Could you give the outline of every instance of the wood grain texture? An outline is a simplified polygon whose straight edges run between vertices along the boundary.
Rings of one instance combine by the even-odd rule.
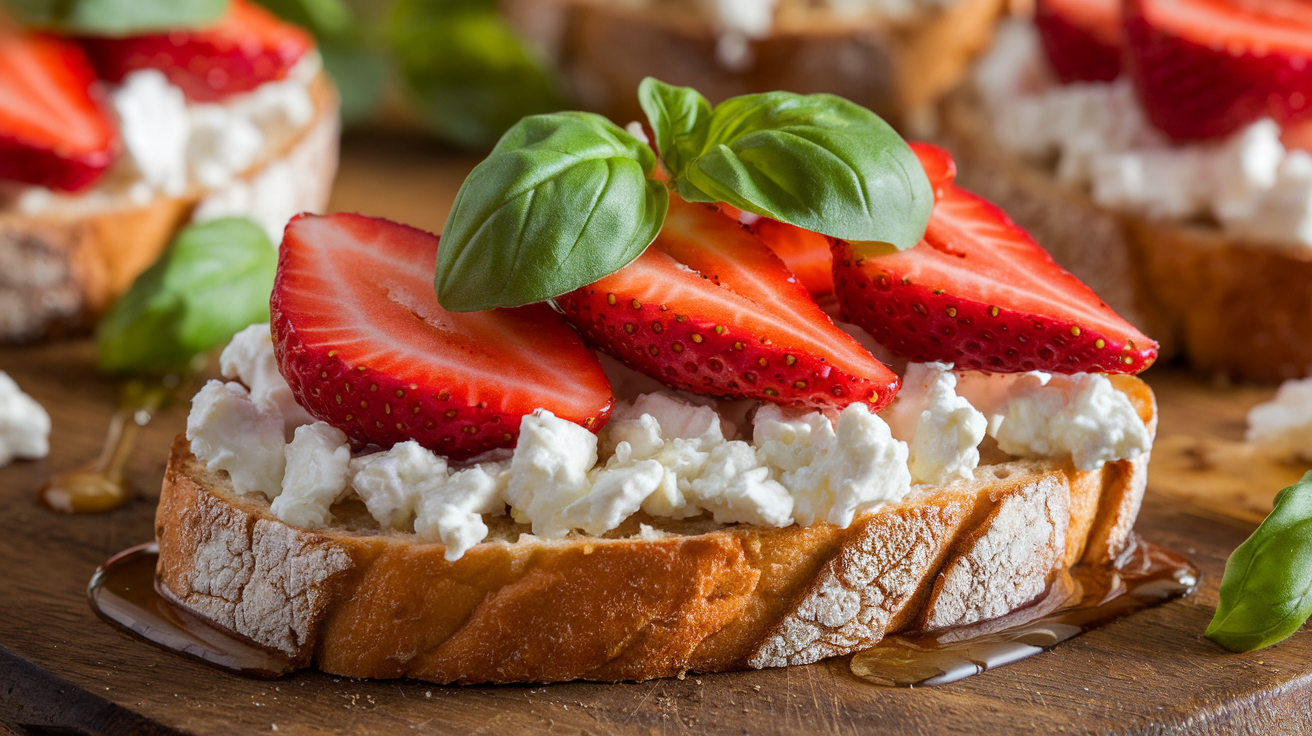
[[[1216,603],[1216,587],[1226,554],[1253,528],[1243,517],[1269,507],[1276,477],[1228,466],[1175,468],[1199,442],[1236,450],[1245,412],[1271,390],[1216,387],[1157,368],[1145,377],[1156,387],[1161,406],[1160,440],[1139,529],[1146,538],[1188,554],[1205,574],[1198,594],[1131,617],[1023,662],[948,686],[913,690],[876,689],[850,676],[845,658],[802,667],[615,685],[580,683],[558,685],[446,688],[406,681],[353,681],[305,671],[277,681],[247,680],[204,667],[136,641],[99,622],[85,602],[85,586],[97,564],[127,546],[151,539],[154,506],[171,438],[185,425],[186,406],[173,407],[145,429],[128,471],[141,496],[122,510],[99,516],[63,517],[38,506],[35,492],[51,472],[70,468],[96,454],[113,407],[116,386],[92,373],[93,350],[86,342],[0,351],[0,365],[49,409],[54,423],[51,457],[0,469],[0,556],[7,574],[0,578],[0,723],[97,734],[181,733],[202,734],[265,733],[310,734],[468,733],[472,734],[1009,733],[1025,730],[1072,733],[1300,733],[1312,722],[1312,634],[1304,630],[1277,647],[1244,655],[1227,654],[1201,636]],[[388,215],[438,229],[469,159],[448,159],[440,150],[358,140],[347,152],[335,207]]]

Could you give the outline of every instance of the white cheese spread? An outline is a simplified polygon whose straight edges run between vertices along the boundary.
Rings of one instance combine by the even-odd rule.
[[[980,458],[978,448],[986,433],[987,421],[984,415],[966,399],[957,394],[957,376],[952,372],[952,364],[934,363],[910,363],[907,368],[902,387],[893,403],[886,412],[893,435],[908,442],[910,447],[909,464],[912,480],[917,483],[940,485],[956,480],[971,480]]]
[[[290,388],[279,372],[273,349],[271,331],[268,323],[247,326],[235,335],[220,355],[220,369],[223,377],[238,380],[248,388],[252,401],[259,405],[275,407],[284,419],[286,435],[290,441],[295,428],[315,421],[295,400]]]
[[[1001,25],[992,50],[978,65],[974,80],[991,116],[994,136],[1003,148],[1038,163],[1056,159],[1056,178],[1068,185],[1087,190],[1095,203],[1113,210],[1160,220],[1214,219],[1225,232],[1257,244],[1312,246],[1312,153],[1283,146],[1280,127],[1272,120],[1259,120],[1220,141],[1173,145],[1147,121],[1128,77],[1109,82],[1058,83],[1048,70],[1037,32],[1031,22],[1013,19]]]
[[[1078,470],[1093,471],[1108,462],[1135,458],[1150,451],[1152,438],[1146,425],[1127,396],[1116,390],[1107,377],[1100,374],[1079,373],[1067,376],[1035,372],[1014,376],[1001,405],[990,394],[979,403],[994,403],[996,413],[989,421],[989,432],[1004,453],[1021,457],[1055,457],[1069,454]]]
[[[14,459],[38,459],[46,457],[49,452],[49,436],[51,429],[51,421],[49,415],[40,403],[24,392],[6,372],[0,370],[0,466],[9,465]]]
[[[1282,384],[1271,401],[1257,405],[1249,412],[1246,439],[1267,453],[1285,459],[1296,459],[1312,463],[1312,378],[1298,380],[1290,380]]]
[[[271,510],[280,519],[294,526],[310,529],[329,528],[334,520],[329,508],[345,494],[351,452],[345,433],[320,421],[295,427],[293,440],[284,447],[285,469],[279,495],[272,501]]]
[[[193,399],[186,430],[192,453],[212,471],[226,471],[230,477],[235,491],[240,494],[261,493],[273,500],[281,491],[286,460],[284,450],[285,440],[283,419],[276,407],[256,404],[247,388],[238,383],[210,380]]]
[[[1150,436],[1131,403],[1102,375],[1051,376],[1042,372],[1009,377],[955,372],[946,364],[910,364],[902,397],[882,417],[855,403],[834,415],[785,409],[772,404],[755,405],[750,443],[723,416],[745,417],[741,406],[662,390],[621,400],[600,436],[540,409],[522,420],[517,448],[456,466],[411,440],[352,460],[345,434],[307,416],[286,423],[282,407],[290,392],[277,370],[267,324],[245,329],[222,354],[223,372],[248,384],[209,382],[194,399],[187,431],[193,453],[212,470],[228,472],[238,493],[262,492],[273,501],[272,512],[286,523],[316,529],[332,524],[331,505],[354,492],[381,528],[444,543],[447,559],[457,559],[489,534],[483,516],[507,513],[542,538],[561,538],[577,530],[594,536],[610,532],[640,510],[654,517],[684,518],[707,513],[717,522],[780,527],[824,522],[845,527],[860,513],[906,498],[914,482],[938,484],[973,477],[986,427],[1004,451],[1017,456],[1069,456],[1084,470],[1148,451]],[[295,434],[289,445],[282,440],[289,425]]]

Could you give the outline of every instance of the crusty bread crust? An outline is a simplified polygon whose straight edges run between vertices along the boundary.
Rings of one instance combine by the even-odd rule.
[[[644,119],[635,94],[639,82],[649,74],[672,84],[693,86],[714,103],[736,95],[782,89],[801,93],[830,92],[860,103],[898,125],[925,111],[959,80],[972,59],[987,47],[995,21],[1002,14],[1006,0],[959,0],[945,9],[926,12],[896,24],[877,14],[846,16],[812,6],[778,14],[770,37],[750,41],[750,62],[740,69],[728,69],[717,57],[717,32],[703,14],[668,3],[653,8],[609,0],[501,0],[506,13],[519,30],[555,58],[579,104],[622,122]]]
[[[177,231],[190,220],[193,210],[215,192],[197,188],[176,199],[159,195],[143,205],[133,203],[126,193],[106,198],[84,211],[61,211],[26,214],[15,211],[0,211],[0,342],[30,341],[88,329],[118,296],[125,292],[135,278],[158,258]],[[308,211],[325,207],[337,164],[338,102],[329,78],[322,73],[311,82],[310,91],[315,107],[315,119],[277,154],[260,161],[238,179],[253,185],[277,164],[288,164],[306,185],[297,192],[298,204]]]
[[[225,474],[210,473],[193,455],[182,435],[172,449],[156,519],[161,590],[218,625],[309,666],[348,677],[409,677],[443,683],[647,680],[692,671],[708,672],[807,663],[868,648],[888,633],[959,625],[1002,615],[1037,600],[1057,572],[1079,562],[1107,565],[1127,547],[1145,486],[1148,455],[1085,473],[1057,460],[1012,460],[980,467],[973,482],[917,490],[908,501],[865,514],[845,530],[827,524],[779,529],[691,520],[633,519],[604,538],[573,536],[556,541],[521,535],[529,530],[504,518],[493,525],[491,537],[454,562],[444,560],[442,544],[422,542],[412,534],[383,533],[345,508],[346,526],[325,531],[295,529],[273,517],[262,495],[236,496]],[[1136,378],[1115,377],[1116,386],[1129,396],[1154,432],[1156,404],[1148,387]],[[650,523],[663,533],[639,534],[638,522]]]
[[[1063,265],[1090,286],[1112,307],[1161,343],[1163,359],[1180,352],[1199,370],[1243,380],[1274,381],[1312,375],[1312,249],[1251,244],[1225,235],[1219,228],[1200,224],[1155,222],[1112,212],[1096,205],[1085,193],[1060,185],[1050,172],[1001,150],[992,134],[988,116],[978,97],[970,89],[961,89],[943,102],[941,136],[960,165],[959,183],[999,205]]]

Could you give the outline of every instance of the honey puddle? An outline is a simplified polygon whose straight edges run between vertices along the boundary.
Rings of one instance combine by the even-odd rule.
[[[849,667],[857,677],[879,686],[908,687],[946,684],[1033,656],[1080,634],[1140,611],[1192,593],[1198,585],[1198,571],[1183,557],[1163,547],[1139,540],[1114,568],[1078,567],[1059,576],[1041,601],[999,619],[928,633],[889,637],[872,648],[853,656]]]
[[[59,513],[101,513],[120,508],[132,499],[132,488],[124,472],[128,460],[141,430],[165,406],[171,401],[186,382],[176,375],[168,375],[157,385],[138,380],[127,381],[121,388],[119,404],[111,419],[101,455],[79,468],[54,475],[40,491],[40,500],[48,508]]]
[[[88,596],[91,607],[101,618],[118,628],[165,649],[233,673],[256,678],[274,678],[293,672],[297,668],[291,659],[259,647],[245,639],[217,628],[173,602],[157,589],[155,574],[159,547],[153,542],[122,551],[98,568],[88,587]]]
[[[917,686],[945,684],[1030,657],[1086,631],[1195,591],[1199,573],[1186,559],[1165,548],[1139,541],[1116,568],[1100,569],[1080,567],[1057,578],[1042,600],[1010,615],[977,624],[925,634],[891,637],[869,650],[853,655],[850,666],[854,675],[880,686]],[[152,644],[224,670],[249,677],[270,678],[286,675],[297,668],[292,659],[259,647],[244,638],[218,628],[173,602],[156,583],[157,544],[135,546],[113,557],[97,570],[88,587],[89,604],[103,620]]]

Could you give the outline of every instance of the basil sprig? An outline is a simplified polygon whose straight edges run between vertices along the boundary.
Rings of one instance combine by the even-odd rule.
[[[852,242],[876,241],[903,250],[913,247],[923,237],[933,204],[933,192],[922,166],[908,145],[889,125],[868,109],[834,95],[773,92],[735,97],[713,107],[694,89],[669,85],[648,76],[639,86],[639,95],[673,185],[686,201],[724,202],[740,209]]]
[[[278,254],[261,227],[243,218],[227,218],[189,226],[178,234],[166,253],[140,277],[102,320],[97,337],[100,367],[108,373],[146,372],[159,373],[184,370],[195,356],[218,346],[247,325],[269,320],[269,304]]]
[[[167,31],[182,28],[201,27],[216,21],[228,8],[229,0],[8,0],[2,4],[25,23],[65,33],[100,36],[124,36]]]
[[[1220,586],[1220,602],[1205,635],[1225,648],[1237,651],[1247,651],[1268,646],[1284,639],[1299,629],[1312,613],[1312,471],[1276,496],[1274,509],[1248,540],[1241,544],[1228,559]]]
[[[654,178],[656,159],[650,148],[602,117],[585,113],[560,113],[527,117],[510,129],[462,185],[443,232],[434,282],[439,302],[448,310],[463,312],[517,306],[554,298],[618,271],[642,253],[661,230],[668,205],[668,187],[690,202],[719,202],[878,250],[911,248],[923,237],[933,203],[933,192],[921,165],[908,145],[874,113],[835,96],[770,93],[735,97],[714,108],[695,90],[667,85],[649,77],[640,86],[639,97],[655,135],[669,180],[667,185]]]
[[[448,310],[463,312],[522,305],[552,298],[593,282],[622,268],[642,253],[661,229],[668,205],[668,191],[654,176],[656,161],[652,151],[617,126],[596,114],[568,112],[525,117],[504,135],[488,157],[476,167],[460,188],[444,228],[438,252],[435,286],[439,302]]]

